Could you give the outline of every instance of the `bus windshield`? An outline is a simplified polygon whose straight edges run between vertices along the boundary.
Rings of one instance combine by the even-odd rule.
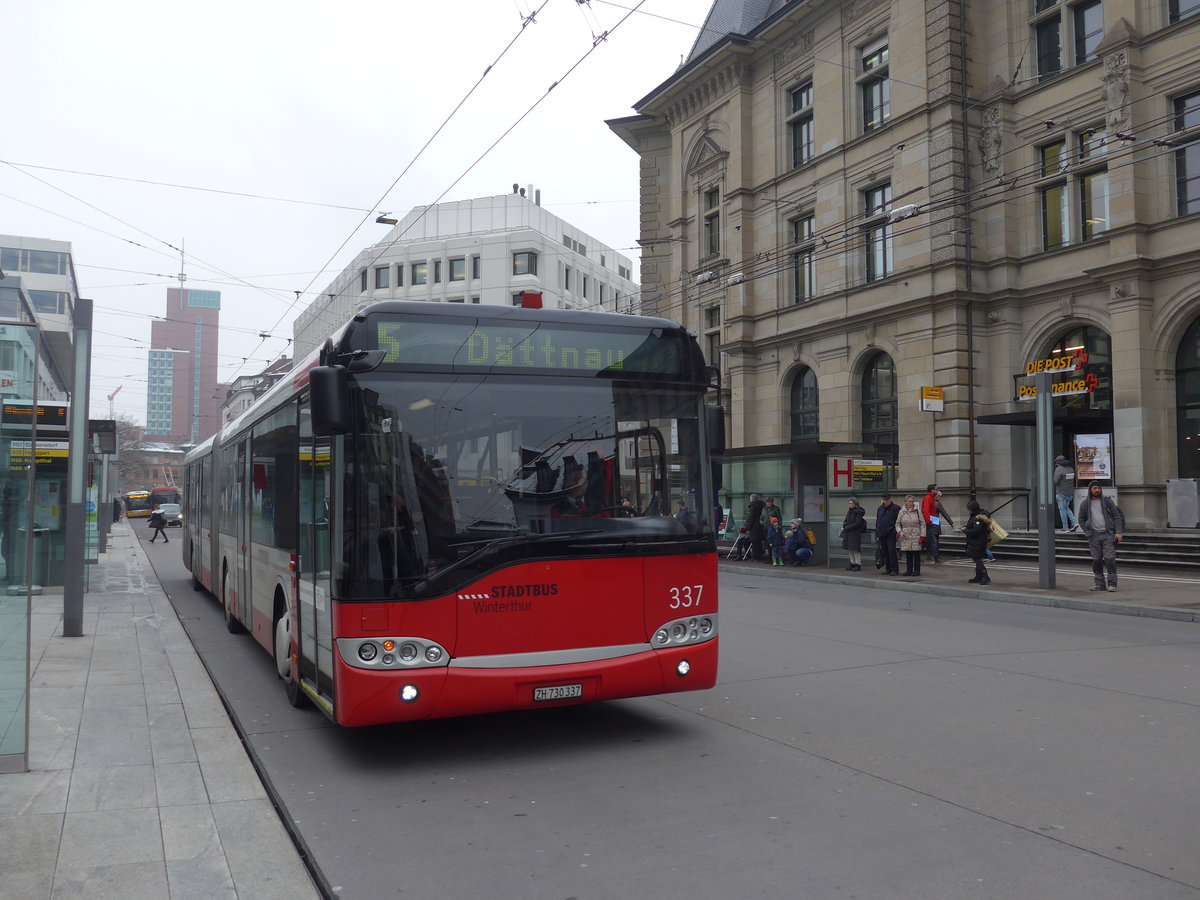
[[[347,436],[346,527],[340,594],[345,597],[419,598],[451,591],[500,566],[525,559],[647,553],[707,552],[713,550],[713,508],[702,497],[706,461],[701,457],[703,396],[699,390],[628,382],[538,378],[535,384],[518,376],[420,375],[375,372],[357,376],[356,433]]]

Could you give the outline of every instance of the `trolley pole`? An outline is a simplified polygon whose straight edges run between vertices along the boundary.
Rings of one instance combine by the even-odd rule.
[[[86,545],[85,510],[87,467],[90,448],[88,440],[89,377],[92,335],[93,301],[77,297],[74,310],[73,366],[71,399],[68,428],[69,438],[67,499],[65,511],[65,555],[63,569],[64,578],[63,637],[83,636],[83,604]]]
[[[1052,448],[1053,426],[1051,398],[1051,383],[1052,373],[1043,371],[1036,374],[1034,380],[1036,390],[1037,502],[1037,518],[1039,561],[1039,586],[1043,589],[1053,589],[1056,585],[1054,519],[1055,502],[1052,490]]]

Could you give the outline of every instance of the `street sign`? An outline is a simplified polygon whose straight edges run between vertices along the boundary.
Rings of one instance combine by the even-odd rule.
[[[921,386],[920,403],[920,409],[923,411],[944,411],[944,388],[935,386]]]

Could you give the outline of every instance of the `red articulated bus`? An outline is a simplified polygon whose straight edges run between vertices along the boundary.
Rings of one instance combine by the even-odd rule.
[[[196,586],[215,593],[231,631],[247,630],[273,656],[293,705],[310,702],[339,724],[355,726],[569,704],[710,688],[718,675],[718,623],[713,456],[723,451],[723,413],[705,400],[718,381],[691,334],[667,320],[600,313],[387,301],[364,309],[235,421],[186,456],[184,558]]]

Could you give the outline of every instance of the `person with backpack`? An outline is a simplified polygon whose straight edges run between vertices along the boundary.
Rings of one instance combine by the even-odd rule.
[[[799,519],[794,519],[791,524],[790,528],[785,532],[784,557],[785,564],[791,566],[803,566],[808,565],[813,555],[813,546],[809,538],[803,522]]]
[[[1098,481],[1091,481],[1088,487],[1088,496],[1080,505],[1078,512],[1078,524],[1088,539],[1095,584],[1090,590],[1094,592],[1104,591],[1117,592],[1117,575],[1115,563],[1116,544],[1122,542],[1125,525],[1125,517],[1115,502],[1103,494],[1103,489]]]
[[[975,576],[968,583],[986,585],[991,583],[984,561],[988,555],[988,538],[991,527],[991,519],[976,500],[972,500],[967,503],[969,518],[963,530],[966,540],[966,555],[975,563]]]

